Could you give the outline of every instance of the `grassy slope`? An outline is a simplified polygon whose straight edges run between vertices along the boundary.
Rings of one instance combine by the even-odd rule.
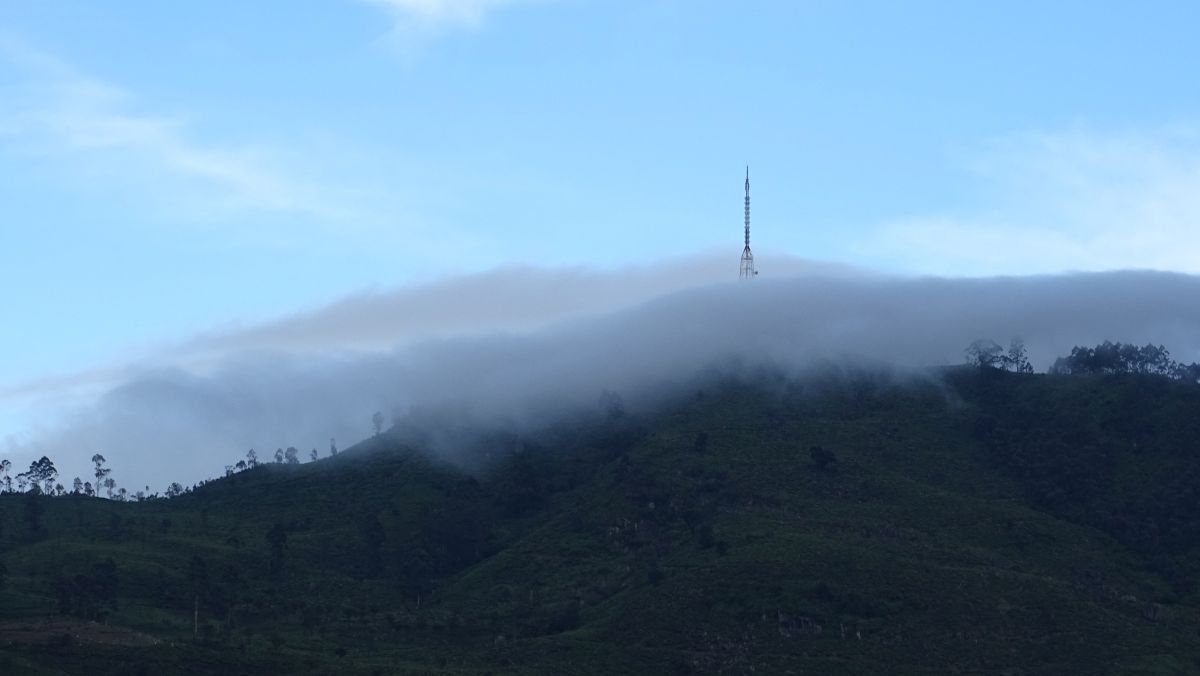
[[[1058,418],[1093,420],[1081,446],[1101,438],[1112,461],[1097,469],[1121,478],[1103,485],[1115,502],[1134,504],[1140,492],[1200,464],[1165,408],[1178,414],[1192,405],[1190,390],[1145,392],[1146,382],[1033,376],[983,380],[972,374],[951,373],[943,384],[885,385],[864,377],[826,385],[779,382],[753,389],[731,385],[709,389],[650,421],[615,421],[562,433],[477,481],[381,438],[314,465],[264,467],[207,485],[180,499],[127,505],[82,498],[48,500],[44,536],[28,538],[19,496],[0,496],[8,585],[0,594],[0,622],[27,621],[54,613],[53,577],[111,555],[119,567],[120,603],[108,622],[164,640],[152,647],[113,647],[58,640],[0,648],[0,672],[124,673],[133,663],[153,674],[187,665],[189,673],[483,673],[750,673],[1095,673],[1191,673],[1200,668],[1199,605],[1184,584],[1170,583],[1124,532],[1043,495],[1045,488],[1000,452],[1036,445]],[[204,604],[208,639],[192,646],[188,562],[194,554],[205,559],[217,600]],[[271,576],[265,532],[277,521],[289,527],[284,576]],[[385,537],[373,570],[364,524],[376,518]],[[812,444],[835,451],[837,466],[820,472],[808,462]],[[1149,458],[1130,453],[1125,436],[1161,451]],[[1186,569],[1191,549],[1177,545],[1171,551]],[[1005,433],[980,436],[981,417]],[[1116,412],[1145,407],[1131,423]]]

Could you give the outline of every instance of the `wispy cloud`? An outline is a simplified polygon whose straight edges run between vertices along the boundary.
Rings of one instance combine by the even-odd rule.
[[[981,206],[968,213],[937,214],[896,220],[882,226],[864,248],[870,254],[902,260],[920,267],[959,274],[986,273],[1015,273],[1142,268],[1200,272],[1200,160],[1200,132],[1191,127],[1174,127],[1147,132],[1112,134],[1078,131],[1016,135],[993,141],[980,152],[970,166],[984,190]]]
[[[382,8],[390,14],[393,20],[391,34],[392,42],[397,48],[410,51],[431,39],[453,30],[476,29],[483,25],[487,16],[496,10],[515,5],[547,1],[543,0],[359,0]]]
[[[302,214],[323,219],[344,217],[347,212],[320,187],[298,177],[281,167],[284,162],[262,147],[227,145],[201,142],[183,119],[141,111],[136,96],[116,85],[85,74],[66,61],[11,38],[0,37],[0,75],[9,70],[8,83],[0,78],[0,138],[11,150],[78,163],[96,161],[104,167],[102,174],[112,183],[123,179],[138,185],[147,196],[165,190],[190,192],[198,203],[226,208]]]

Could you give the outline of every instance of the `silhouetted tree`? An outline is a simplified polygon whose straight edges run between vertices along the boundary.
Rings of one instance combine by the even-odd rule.
[[[94,464],[94,475],[96,479],[94,487],[97,493],[101,487],[105,485],[105,480],[111,472],[111,469],[103,467],[106,460],[103,455],[97,453],[92,456],[91,460]]]
[[[172,482],[166,489],[166,497],[171,498],[177,497],[184,492],[184,488],[180,483],[176,482]]]
[[[284,454],[285,458],[287,464],[299,464],[298,454],[298,450],[294,447],[289,446],[286,450]]]
[[[1004,360],[1004,369],[1024,374],[1033,373],[1033,368],[1028,359],[1026,348],[1022,339],[1015,337],[1010,341],[1010,346]]]
[[[314,462],[318,460],[319,456],[317,449],[314,446],[310,453],[310,461]]]
[[[83,493],[83,482],[79,477],[75,477],[73,481],[72,493],[77,495]]]
[[[985,339],[980,339],[971,343],[965,350],[967,363],[982,368],[1001,368],[1004,363],[1004,349],[998,344],[991,340]]]
[[[58,473],[52,462],[47,456],[43,456],[36,461],[32,462],[28,470],[22,474],[32,487],[40,489],[44,493],[48,495],[53,493],[53,486]]]
[[[338,455],[338,449],[334,438],[330,438],[330,444],[329,453],[331,457]]]
[[[1114,343],[1107,341],[1094,347],[1075,346],[1068,356],[1057,359],[1049,371],[1055,374],[1122,374],[1133,373],[1165,376],[1178,379],[1196,381],[1196,375],[1200,375],[1200,366],[1180,364],[1172,359],[1169,352],[1164,346],[1150,344],[1140,347],[1130,344]]]
[[[247,465],[251,468],[256,467],[258,463],[257,455],[254,449],[250,449],[246,455],[246,461]]]
[[[1195,384],[1200,382],[1200,363],[1193,363],[1189,364],[1177,364],[1173,373],[1173,377],[1183,381]]]
[[[371,418],[375,436],[379,436],[381,434],[385,420],[382,412],[376,411]]]
[[[106,494],[109,499],[113,498],[114,494],[114,490],[116,486],[114,478],[109,477],[104,480],[104,486],[106,490]]]
[[[284,456],[283,450],[284,449],[280,448],[275,452],[274,457],[275,463],[279,464],[283,462]]]
[[[11,492],[12,488],[12,479],[9,475],[11,468],[11,462],[6,459],[0,459],[0,493],[4,493]]]
[[[84,482],[83,489],[84,495],[89,496],[95,496],[95,491],[91,483],[92,482]]]

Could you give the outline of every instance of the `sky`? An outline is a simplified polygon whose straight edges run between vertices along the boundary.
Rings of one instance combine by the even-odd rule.
[[[0,5],[0,284],[0,438],[27,455],[72,406],[87,407],[139,368],[219,369],[224,358],[245,349],[333,354],[474,331],[528,331],[732,276],[740,250],[743,171],[751,166],[754,249],[762,279],[801,273],[965,277],[1138,269],[1200,274],[1200,90],[1192,86],[1200,61],[1197,3],[723,2],[703,0],[268,0],[249,3],[55,0],[10,0]],[[375,325],[366,334],[312,325],[357,302],[418,296],[433,288],[450,294],[426,323]],[[474,319],[490,307],[486,282],[521,277],[548,285],[590,278],[587,294]]]

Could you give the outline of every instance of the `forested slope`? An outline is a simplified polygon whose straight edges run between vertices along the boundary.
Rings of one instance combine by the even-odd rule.
[[[1200,670],[1196,479],[1200,477],[1200,387],[1154,375],[1031,375],[962,367],[903,377],[868,371],[714,383],[648,416],[610,413],[527,436],[496,434],[460,451],[471,469],[438,461],[397,429],[319,463],[259,465],[176,498],[125,503],[88,497],[0,496],[0,561],[7,571],[0,595],[0,673],[125,673],[696,673],[1195,673]]]

